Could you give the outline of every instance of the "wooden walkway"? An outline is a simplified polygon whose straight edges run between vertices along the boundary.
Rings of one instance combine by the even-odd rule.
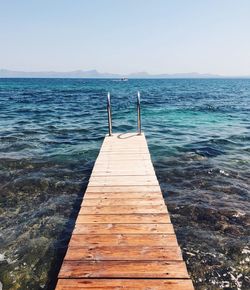
[[[194,289],[181,254],[165,203],[156,177],[144,135],[128,134],[115,134],[111,137],[106,137],[104,141],[94,167],[82,204],[63,264],[60,271],[56,290],[105,289],[126,289],[135,290],[139,289],[154,290],[168,289],[175,290],[189,290]]]

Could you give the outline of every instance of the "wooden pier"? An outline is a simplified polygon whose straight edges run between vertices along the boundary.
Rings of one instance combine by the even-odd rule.
[[[68,248],[58,278],[56,290],[104,289],[157,290],[167,289],[176,290],[194,290],[193,286],[188,274],[174,231],[151,160],[146,140],[144,135],[130,134],[115,134],[105,138],[91,176]]]

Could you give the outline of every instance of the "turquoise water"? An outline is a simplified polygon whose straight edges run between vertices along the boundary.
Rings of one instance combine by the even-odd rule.
[[[108,80],[56,79],[0,79],[0,214],[1,220],[0,243],[0,280],[4,289],[52,289],[80,204],[81,199],[103,138],[107,131],[106,97],[107,91],[111,91],[113,115],[113,132],[136,131],[136,92],[140,89],[142,100],[142,126],[147,138],[152,158],[190,274],[197,289],[250,289],[249,263],[250,259],[249,233],[250,207],[249,181],[250,175],[250,124],[249,120],[250,100],[250,80],[245,79],[193,80],[131,80],[124,82]]]

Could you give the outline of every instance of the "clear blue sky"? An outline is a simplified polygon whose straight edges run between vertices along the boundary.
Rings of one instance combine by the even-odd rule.
[[[166,73],[189,72],[212,73],[227,75],[250,75],[250,0],[244,0],[110,0],[0,0],[0,67],[14,70],[41,71],[49,70],[64,71],[79,69],[96,69],[102,72],[127,73],[141,71],[147,71],[151,73]]]

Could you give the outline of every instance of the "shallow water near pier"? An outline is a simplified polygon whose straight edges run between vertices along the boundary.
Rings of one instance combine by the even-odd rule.
[[[154,165],[188,269],[196,289],[202,290],[227,289],[250,289],[250,247],[249,243],[250,201],[249,185],[250,175],[250,124],[249,120],[250,100],[250,79],[213,79],[131,80],[124,82],[108,80],[60,79],[0,79],[0,274],[0,289],[52,289],[69,239],[87,182],[104,136],[107,132],[106,95],[107,91],[111,91],[113,115],[113,132],[136,131],[136,92],[140,89],[142,101],[142,126],[146,136]]]

